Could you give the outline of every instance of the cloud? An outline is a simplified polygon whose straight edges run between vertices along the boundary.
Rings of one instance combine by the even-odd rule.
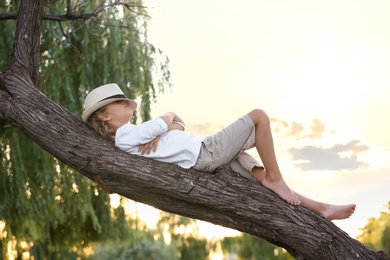
[[[292,159],[298,161],[296,164],[302,171],[319,170],[351,170],[356,169],[360,167],[367,166],[367,163],[362,162],[358,160],[357,154],[368,150],[370,148],[368,146],[360,144],[360,140],[354,140],[346,144],[337,144],[329,148],[325,148],[321,146],[305,146],[301,148],[292,148],[288,150],[292,155]]]
[[[302,124],[296,122],[292,122],[291,127],[289,133],[290,136],[300,136],[301,134],[304,130],[304,128]]]
[[[286,138],[291,138],[300,140],[305,139],[313,140],[317,139],[322,139],[324,133],[329,133],[334,134],[335,132],[334,130],[330,130],[326,128],[325,124],[317,118],[313,118],[309,125],[305,125],[301,123],[294,121],[290,123],[284,120],[277,119],[271,118],[272,127],[272,131],[281,135]]]
[[[218,132],[225,127],[221,125],[217,125],[210,123],[201,123],[199,124],[187,124],[186,127],[187,131],[191,132],[199,136],[206,136],[217,133]]]
[[[312,121],[310,128],[311,132],[305,136],[304,136],[305,138],[314,139],[322,139],[322,135],[326,132],[327,132],[325,124],[323,122],[316,118],[313,118]],[[332,130],[327,131],[333,133],[335,132]]]

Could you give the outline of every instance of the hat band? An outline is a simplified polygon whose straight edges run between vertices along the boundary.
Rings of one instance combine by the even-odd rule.
[[[103,101],[106,100],[111,99],[122,98],[127,99],[127,97],[125,95],[121,94],[116,94],[118,95],[114,95],[103,99],[98,102],[98,103]]]

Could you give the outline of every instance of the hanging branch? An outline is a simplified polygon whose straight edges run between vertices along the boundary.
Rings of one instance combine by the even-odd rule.
[[[66,14],[62,15],[56,15],[44,14],[42,19],[52,21],[70,21],[83,20],[87,20],[98,17],[100,13],[101,13],[107,9],[112,8],[119,6],[122,6],[129,10],[129,11],[138,15],[146,15],[139,12],[134,11],[133,8],[146,8],[146,6],[136,3],[116,2],[108,4],[104,2],[99,6],[91,13],[87,13],[75,14],[74,10],[71,6],[71,2],[72,1],[68,0],[67,5],[67,9]],[[16,20],[18,13],[8,13],[6,14],[0,14],[0,20]]]

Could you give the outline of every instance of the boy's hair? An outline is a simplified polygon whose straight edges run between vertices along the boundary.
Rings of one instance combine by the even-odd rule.
[[[99,117],[102,112],[104,112],[104,107],[101,108],[95,111],[89,116],[87,120],[87,124],[94,130],[100,134],[103,137],[112,141],[116,140],[115,139],[115,130],[110,127],[102,121]]]

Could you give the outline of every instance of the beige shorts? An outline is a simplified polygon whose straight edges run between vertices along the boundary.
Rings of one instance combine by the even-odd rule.
[[[255,127],[253,122],[249,115],[245,115],[216,134],[206,137],[203,141],[199,156],[198,157],[197,162],[193,168],[201,171],[212,172],[218,167],[223,165],[227,165],[231,166],[233,170],[239,173],[243,176],[250,179],[255,180],[254,176],[252,174],[252,170],[255,166],[262,167],[254,158],[245,152],[245,151],[255,147]]]

